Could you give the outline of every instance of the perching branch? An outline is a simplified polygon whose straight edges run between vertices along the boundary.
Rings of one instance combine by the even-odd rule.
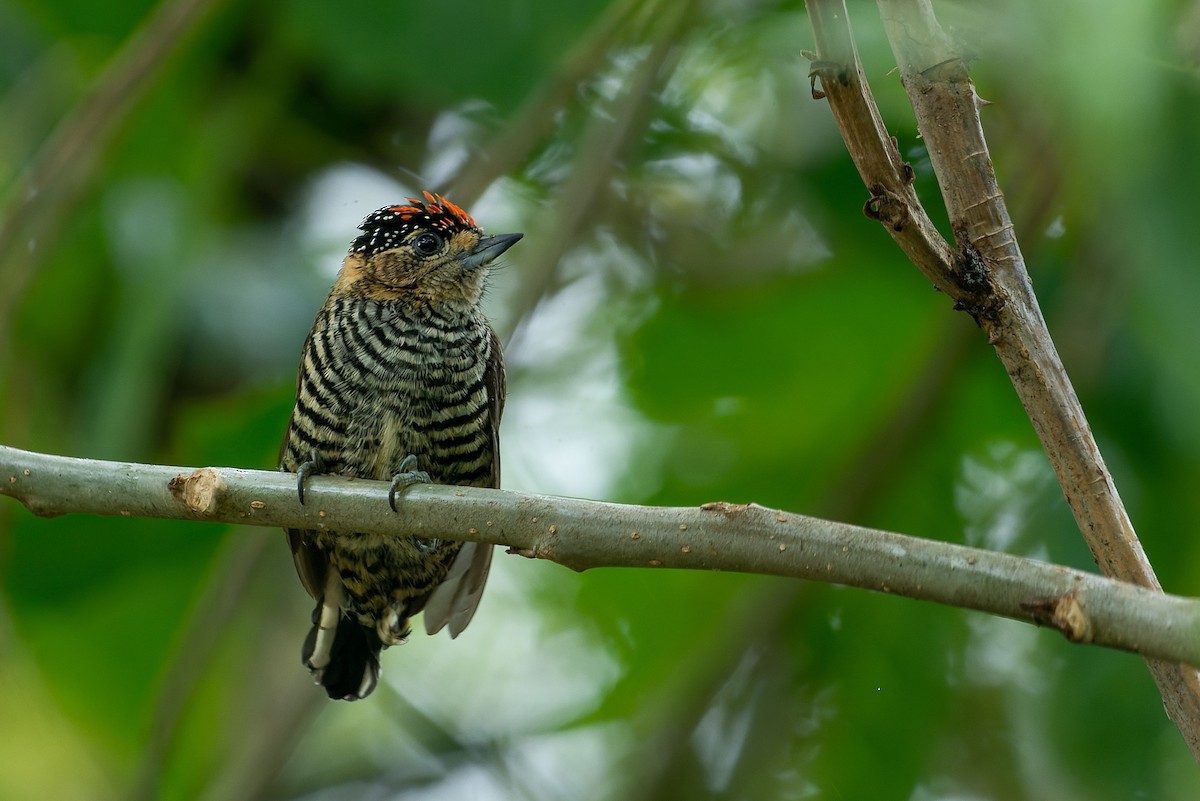
[[[1104,574],[1154,590],[1161,589],[1132,526],[1042,317],[990,158],[978,113],[981,104],[968,75],[967,65],[938,24],[928,0],[877,0],[881,15],[945,202],[955,239],[953,248],[941,239],[912,188],[912,171],[903,161],[878,112],[859,62],[844,0],[809,0],[807,6],[817,45],[811,72],[824,91],[813,95],[826,97],[851,155],[871,195],[865,211],[881,222],[918,268],[976,320],[1003,363],[1043,445],[1089,548]],[[1200,761],[1200,674],[1188,666],[1149,659],[1149,664],[1169,712],[1195,756]]]
[[[711,503],[695,508],[633,506],[476,488],[420,485],[409,488],[397,514],[386,503],[388,483],[319,476],[306,483],[306,506],[298,503],[295,475],[228,468],[190,468],[110,462],[45,455],[0,446],[0,493],[14,497],[36,514],[51,516],[68,513],[154,517],[265,526],[358,531],[492,543],[528,557],[546,559],[577,570],[599,567],[657,567],[746,572],[842,584],[982,611],[1055,628],[1071,640],[1141,653],[1159,659],[1200,664],[1200,602],[1025,558],[818,519],[757,506]]]

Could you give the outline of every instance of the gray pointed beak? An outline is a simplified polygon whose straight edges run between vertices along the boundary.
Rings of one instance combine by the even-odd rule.
[[[475,269],[487,265],[503,253],[523,237],[523,233],[509,233],[482,237],[473,251],[463,259],[462,264],[466,269]]]

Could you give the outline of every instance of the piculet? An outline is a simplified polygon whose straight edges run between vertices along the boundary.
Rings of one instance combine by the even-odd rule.
[[[441,196],[425,192],[424,199],[379,209],[365,218],[304,344],[299,368],[296,402],[280,454],[279,469],[296,473],[301,504],[308,476],[328,474],[392,481],[389,501],[395,510],[396,492],[421,481],[494,488],[500,485],[499,425],[505,401],[505,374],[500,344],[479,306],[491,263],[523,237],[520,233],[486,236],[470,215]],[[288,529],[286,533],[301,582],[316,602],[312,627],[302,648],[302,660],[331,698],[354,700],[368,696],[378,683],[380,650],[405,641],[412,617],[422,611],[429,635],[447,627],[453,638],[468,626],[480,601],[492,557],[492,545],[341,531]]]

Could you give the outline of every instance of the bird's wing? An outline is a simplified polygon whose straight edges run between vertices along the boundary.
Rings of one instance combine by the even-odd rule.
[[[311,539],[312,532],[299,529],[284,529],[292,553],[297,573],[306,591],[314,598],[321,598],[324,592],[329,564],[327,555],[315,546]],[[290,420],[281,446],[278,464],[280,470],[294,473],[299,469],[300,465],[289,451],[289,445],[293,436],[292,425],[294,421]],[[306,339],[303,350],[304,355],[313,345],[314,334],[320,320],[320,316]],[[302,354],[301,368],[297,376],[297,399],[300,395],[304,361]]]
[[[500,454],[499,431],[506,398],[506,378],[502,346],[494,331],[489,330],[490,338],[490,353],[484,376],[485,386],[488,392],[489,410],[489,424],[492,443],[492,455],[491,488],[500,488]]]
[[[311,542],[308,531],[296,529],[284,529],[292,554],[296,570],[302,584],[311,597],[320,598],[325,589],[325,584],[329,565],[328,556]]]
[[[445,580],[433,590],[424,611],[424,620],[427,633],[433,635],[448,625],[450,637],[455,638],[467,627],[474,615],[482,595],[495,546],[472,542],[463,544],[450,569]]]
[[[465,629],[472,619],[482,595],[492,559],[494,546],[467,541],[462,547],[451,566],[445,580],[434,589],[424,610],[425,626],[428,634],[433,634],[448,626],[451,637],[455,637]],[[490,486],[497,489],[500,485],[500,462],[499,429],[506,396],[506,384],[502,348],[494,332],[490,332],[490,353],[484,376],[489,402],[489,425],[491,433],[493,459]]]

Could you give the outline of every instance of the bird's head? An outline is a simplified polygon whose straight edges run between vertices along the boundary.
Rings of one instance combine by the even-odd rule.
[[[497,257],[523,237],[521,233],[486,236],[469,214],[440,195],[424,192],[424,201],[409,197],[408,204],[384,207],[369,215],[359,226],[363,232],[352,243],[337,284],[343,290],[379,299],[403,298],[424,303],[477,303],[482,292],[488,266]]]

